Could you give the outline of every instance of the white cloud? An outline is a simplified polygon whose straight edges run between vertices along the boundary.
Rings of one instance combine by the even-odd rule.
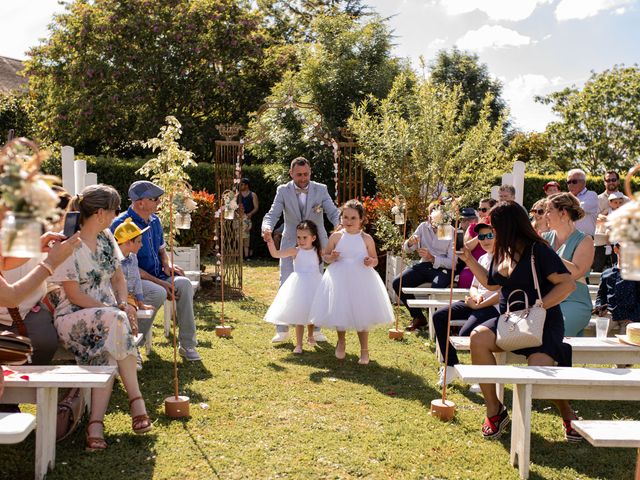
[[[486,48],[497,48],[509,46],[515,46],[528,45],[532,43],[530,37],[522,35],[516,31],[502,26],[494,25],[492,26],[484,25],[478,29],[466,32],[461,38],[456,41],[456,45],[463,50],[481,51]]]
[[[595,16],[604,11],[615,9],[615,13],[622,14],[626,11],[623,6],[632,4],[635,0],[561,0],[555,10],[555,16],[558,21],[562,21],[574,19],[584,19]]]
[[[440,3],[444,8],[447,14],[452,15],[457,15],[471,12],[477,10],[484,12],[490,19],[495,20],[520,21],[528,18],[539,4],[551,3],[554,0],[440,0]]]
[[[536,95],[545,95],[553,91],[560,90],[567,82],[561,77],[548,78],[540,74],[524,74],[509,80],[501,79],[504,85],[503,90],[503,97],[509,106],[512,119],[514,120],[515,126],[525,131],[544,131],[548,123],[556,119],[549,106],[538,103],[533,100]]]

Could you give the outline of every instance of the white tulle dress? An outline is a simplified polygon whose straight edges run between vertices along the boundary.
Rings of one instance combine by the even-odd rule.
[[[319,258],[315,249],[306,250],[299,248],[293,261],[294,271],[281,286],[274,300],[265,315],[264,320],[270,323],[282,325],[306,325],[310,323],[309,314],[312,300],[322,278],[319,268]]]
[[[378,273],[371,267],[365,266],[363,262],[368,253],[361,233],[350,234],[345,231],[334,249],[340,252],[340,257],[327,268],[317,289],[311,308],[310,317],[315,326],[335,328],[340,331],[350,330],[368,331],[376,325],[391,323],[394,319],[394,315],[387,291]]]

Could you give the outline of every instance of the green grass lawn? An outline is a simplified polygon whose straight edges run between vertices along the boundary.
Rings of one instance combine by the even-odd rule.
[[[274,346],[269,343],[275,329],[261,320],[276,291],[278,275],[276,263],[251,263],[244,273],[246,299],[225,303],[225,315],[235,328],[231,339],[216,338],[214,328],[220,316],[220,304],[207,298],[206,292],[198,293],[197,313],[202,363],[179,363],[181,392],[191,397],[191,419],[171,420],[164,416],[163,398],[172,394],[172,351],[157,320],[153,351],[140,375],[141,386],[155,428],[150,434],[137,437],[131,430],[126,396],[121,386],[117,384],[105,422],[108,448],[105,452],[85,453],[83,429],[57,446],[56,468],[47,480],[87,478],[91,480],[120,478],[143,479],[267,479],[284,478],[307,479],[518,479],[517,470],[509,465],[509,434],[494,442],[482,440],[480,428],[484,413],[481,396],[469,393],[467,386],[454,382],[448,397],[458,405],[455,421],[445,424],[429,415],[430,402],[441,395],[435,384],[438,367],[432,343],[424,336],[410,335],[402,342],[389,341],[385,327],[372,332],[370,343],[371,363],[367,366],[357,365],[359,349],[355,332],[347,335],[347,360],[340,362],[334,358],[335,332],[326,332],[330,342],[294,357],[292,343]],[[531,479],[632,479],[636,452],[631,449],[597,449],[584,442],[578,445],[565,443],[560,418],[549,403],[535,400],[532,424]],[[33,478],[34,434],[17,446],[0,446],[0,477],[14,480]],[[574,407],[586,419],[640,418],[637,402],[575,402]],[[507,389],[507,405],[511,404],[511,391]],[[402,313],[402,324],[407,324],[406,313]],[[469,355],[462,355],[462,361],[469,362]]]

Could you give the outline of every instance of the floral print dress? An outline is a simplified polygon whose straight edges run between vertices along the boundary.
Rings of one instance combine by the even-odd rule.
[[[120,265],[123,257],[111,232],[107,229],[98,234],[95,253],[84,242],[56,270],[50,281],[60,283],[67,281],[75,281],[79,283],[80,289],[83,293],[110,307],[101,307],[83,308],[70,302],[62,287],[52,302],[55,306],[54,324],[66,349],[73,353],[79,365],[109,365],[130,355],[135,355],[136,351],[130,325],[126,313],[118,308],[111,284],[111,278]]]

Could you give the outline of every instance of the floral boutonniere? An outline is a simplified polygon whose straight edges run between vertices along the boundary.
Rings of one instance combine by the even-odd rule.
[[[317,214],[321,214],[323,213],[323,209],[321,204],[318,204],[312,207],[313,211]]]

